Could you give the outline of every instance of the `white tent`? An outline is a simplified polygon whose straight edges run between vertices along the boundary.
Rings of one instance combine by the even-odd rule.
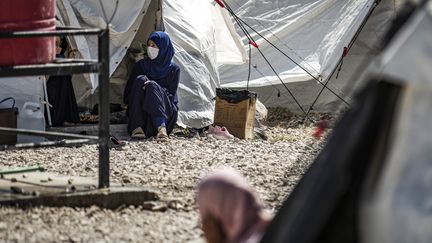
[[[347,97],[354,85],[352,75],[363,65],[363,61],[372,58],[379,50],[379,43],[402,1],[348,0],[344,1],[332,0],[318,0],[249,1],[247,0],[237,1],[227,0],[231,7],[238,16],[315,77],[324,82],[329,78],[332,72],[336,69],[345,47],[350,47],[350,43],[356,36],[357,32],[362,30],[345,58],[338,79],[333,74],[328,87],[349,102],[351,98]],[[263,53],[271,63],[284,82],[305,110],[309,108],[322,86],[307,73],[246,27],[256,41]],[[280,81],[256,49],[252,48],[251,75],[249,87],[258,93],[258,98],[268,107],[283,106],[297,112],[301,111]],[[229,88],[242,88],[247,86],[248,62],[242,66],[224,66],[220,68],[221,78],[221,86]],[[340,104],[337,97],[329,91],[325,90],[315,106],[316,110],[325,111],[335,111],[334,103]],[[242,34],[243,42],[247,44],[246,37]],[[365,26],[361,28],[363,21],[367,21]],[[374,10],[375,2],[380,2]],[[366,17],[373,10],[370,17]]]
[[[179,105],[180,109],[178,123],[182,126],[203,127],[212,123],[214,105],[212,101],[215,95],[215,90],[219,85],[219,76],[216,64],[225,63],[237,64],[245,62],[244,51],[228,15],[213,6],[209,0],[189,0],[186,5],[184,1],[174,0],[165,1],[147,0],[126,0],[120,1],[110,27],[110,54],[111,58],[110,69],[113,102],[121,103],[123,88],[128,77],[128,71],[132,68],[135,58],[128,55],[128,49],[140,49],[140,44],[145,42],[151,31],[164,29],[171,37],[176,51],[174,59],[181,67],[181,82],[179,88]],[[67,25],[79,26],[104,27],[103,11],[97,0],[82,1],[78,0],[57,0],[61,21]],[[95,98],[88,99],[98,86],[96,76],[89,76],[84,78],[77,78],[75,85],[79,103],[89,106],[97,102]],[[81,37],[72,41],[84,58],[95,57],[97,46],[94,39]],[[112,16],[115,10],[116,0],[103,1],[106,16]],[[216,43],[223,41],[223,48]]]
[[[121,103],[123,88],[129,73],[137,57],[132,51],[140,48],[140,44],[145,42],[151,31],[164,29],[171,37],[176,50],[175,61],[181,66],[181,77],[179,89],[179,115],[178,124],[182,126],[201,127],[211,124],[213,120],[215,88],[219,86],[241,88],[246,87],[247,73],[247,43],[241,31],[235,27],[227,11],[211,0],[121,0],[110,25],[110,51],[111,99],[113,103]],[[336,66],[342,50],[351,40],[373,6],[374,0],[355,0],[343,1],[339,0],[301,1],[260,1],[252,0],[232,1],[226,1],[234,10],[236,14],[268,38],[311,73],[325,80]],[[294,84],[293,91],[303,106],[308,106],[321,86],[311,81],[311,77],[278,53],[261,39],[253,35],[263,52],[275,66],[277,71],[288,85]],[[57,16],[63,25],[89,27],[105,27],[105,21],[103,12],[98,0],[57,0]],[[257,51],[253,50],[252,64],[257,67],[252,69],[250,86],[258,92],[258,97],[268,106],[287,106],[294,109],[292,102],[271,71],[258,56]],[[90,108],[97,103],[97,87],[98,83],[96,75],[74,76],[73,82],[79,104]],[[385,6],[372,19],[382,19],[375,27],[365,27],[370,35],[363,38],[378,36],[394,13],[394,1],[385,0],[378,6]],[[72,46],[78,49],[81,56],[85,58],[96,57],[97,44],[95,38],[78,36],[70,39]],[[373,49],[366,45],[360,35],[359,52],[368,51],[352,58],[352,51],[348,56],[341,77],[337,84],[347,84],[346,66],[351,72],[365,56],[373,54]],[[116,0],[102,0],[108,18],[115,12]],[[40,97],[44,96],[40,88],[31,90],[22,85],[14,86]],[[339,93],[343,86],[337,86],[333,81],[330,87]],[[321,103],[330,104],[336,99],[327,94],[329,98]],[[0,90],[9,90],[10,88],[0,81]],[[275,95],[279,90],[281,94],[280,99]]]

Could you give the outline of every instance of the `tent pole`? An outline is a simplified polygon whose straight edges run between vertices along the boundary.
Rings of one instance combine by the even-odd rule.
[[[42,77],[44,93],[44,101],[45,103],[47,116],[48,120],[48,124],[51,128],[52,125],[52,121],[51,118],[50,109],[49,98],[47,92],[47,80],[45,76],[43,77]]]
[[[107,188],[110,186],[109,181],[109,124],[110,117],[109,102],[109,26],[107,25],[106,29],[102,30],[98,37],[98,47],[99,63],[100,67],[99,72],[99,171],[99,188]]]
[[[329,89],[328,86],[329,82],[343,60],[343,59],[347,53],[344,53],[340,58],[337,64],[330,74],[326,80],[326,81],[320,91],[317,95],[315,99],[310,106],[305,116],[302,121],[304,122],[308,117],[310,113],[313,109],[313,107],[316,103],[324,90],[325,88]],[[366,24],[367,21],[370,17],[377,6],[380,2],[382,0],[376,0],[363,21],[348,45],[348,47],[347,51],[349,51],[360,34]],[[349,105],[346,101],[345,103],[349,106]],[[342,101],[344,101],[343,98]]]

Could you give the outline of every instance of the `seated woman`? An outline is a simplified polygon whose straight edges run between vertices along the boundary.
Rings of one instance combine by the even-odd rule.
[[[49,110],[51,118],[52,126],[59,126],[75,124],[79,122],[79,118],[76,99],[72,82],[72,75],[65,75],[63,76],[50,76],[47,81],[47,91],[48,101],[51,106]],[[74,50],[67,51],[68,45],[65,37],[61,38],[56,36],[56,57],[59,58],[74,58]]]
[[[240,174],[231,169],[223,169],[215,172],[203,179],[200,183],[198,188],[197,201],[205,237],[209,243],[252,243],[259,242],[267,226],[271,220],[270,214],[265,211],[262,204],[257,197],[251,187]]]
[[[173,63],[174,49],[169,37],[166,33],[157,31],[151,34],[147,42],[148,46],[147,51],[148,57],[141,60],[136,63],[128,80],[124,92],[124,103],[128,105],[127,115],[129,119],[128,128],[132,138],[142,138],[155,136],[159,139],[166,139],[173,129],[177,121],[178,105],[177,90],[179,83],[180,70],[177,64]]]

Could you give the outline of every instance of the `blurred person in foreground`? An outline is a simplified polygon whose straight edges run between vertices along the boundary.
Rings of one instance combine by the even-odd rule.
[[[272,218],[269,213],[265,210],[262,203],[258,198],[252,187],[246,181],[238,172],[232,169],[227,168],[217,170],[206,177],[200,182],[196,199],[199,210],[200,216],[205,237],[209,243],[255,243],[260,241],[268,225]]]

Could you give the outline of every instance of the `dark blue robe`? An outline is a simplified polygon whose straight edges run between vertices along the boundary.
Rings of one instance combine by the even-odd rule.
[[[78,123],[80,122],[76,99],[72,82],[72,75],[66,75],[64,76],[50,76],[47,81],[46,87],[47,89],[48,101],[52,106],[49,110],[51,118],[52,126],[62,126],[65,122],[74,123]],[[67,48],[67,43],[63,42],[61,43],[63,49]],[[65,58],[64,54],[57,54],[56,57],[59,58]],[[47,115],[45,117],[47,120]]]
[[[146,63],[145,58],[136,63],[129,78],[124,91],[124,103],[129,105],[127,113],[129,119],[128,128],[130,134],[135,128],[140,127],[144,130],[145,135],[148,137],[157,135],[157,125],[154,124],[154,118],[159,117],[163,117],[166,122],[167,134],[171,133],[177,121],[178,107],[177,89],[179,84],[179,80],[180,70],[177,64],[171,63],[163,77],[156,78],[147,72],[145,67]],[[146,75],[150,81],[143,90],[144,80],[142,75]]]
[[[80,122],[75,95],[72,82],[71,81],[72,77],[69,75],[64,76],[50,76],[47,82],[47,91],[49,103],[53,106],[49,110],[51,116],[52,126],[62,126],[65,122],[74,123],[78,123]]]

